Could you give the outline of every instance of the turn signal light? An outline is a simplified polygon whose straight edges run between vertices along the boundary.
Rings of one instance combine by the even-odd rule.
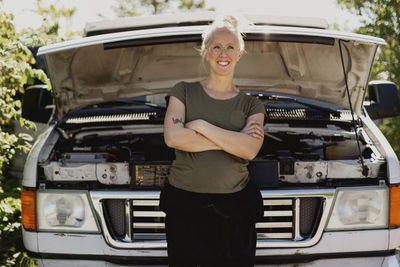
[[[389,223],[389,227],[392,228],[400,227],[400,186],[392,186],[394,187],[390,187],[390,206]]]
[[[21,194],[22,217],[22,222],[24,229],[31,231],[36,231],[36,210],[35,195],[35,191],[31,190],[22,189]]]

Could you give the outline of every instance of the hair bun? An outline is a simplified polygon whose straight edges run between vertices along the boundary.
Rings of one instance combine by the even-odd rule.
[[[214,22],[214,27],[219,28],[228,28],[236,32],[240,32],[247,26],[253,25],[253,23],[251,22],[241,14],[222,14],[218,16],[217,16]]]
[[[244,42],[242,34],[242,28],[253,24],[243,16],[239,15],[225,14],[221,14],[215,18],[214,22],[203,32],[202,37],[203,41],[201,47],[201,55],[204,57],[207,48],[211,37],[214,31],[221,28],[225,28],[232,32],[236,36],[239,43],[239,47],[240,51],[244,51]]]
[[[222,20],[224,24],[228,26],[229,25],[231,25],[231,27],[237,30],[238,30],[239,26],[239,20],[235,17],[232,15],[226,15],[222,17]]]

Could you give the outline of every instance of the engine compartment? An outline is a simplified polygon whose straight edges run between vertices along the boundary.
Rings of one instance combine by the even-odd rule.
[[[357,142],[355,134],[349,122],[340,122],[321,120],[317,121],[307,120],[284,120],[267,116],[268,121],[264,127],[265,136],[263,145],[256,158],[249,163],[250,174],[260,186],[265,188],[301,184],[319,184],[334,180],[362,179],[377,180],[385,177],[385,161],[382,156],[362,128],[358,128],[359,141]],[[43,169],[42,181],[70,184],[80,184],[84,182],[90,182],[106,186],[128,186],[134,188],[153,188],[163,186],[167,179],[170,166],[175,157],[173,149],[166,146],[163,137],[163,127],[161,123],[151,124],[141,123],[135,123],[116,125],[107,125],[107,123],[96,123],[79,127],[58,127],[58,136],[57,140],[39,165]],[[358,146],[359,145],[365,168],[368,173],[363,173]]]

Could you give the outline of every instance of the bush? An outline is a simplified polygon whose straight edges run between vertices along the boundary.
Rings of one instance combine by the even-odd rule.
[[[24,251],[22,240],[21,225],[21,205],[19,197],[20,191],[19,182],[15,179],[7,180],[3,177],[0,177],[0,190],[1,195],[0,200],[0,252],[0,266],[35,266],[34,261],[28,257]]]
[[[0,266],[35,266],[33,260],[29,259],[23,251],[21,228],[20,181],[13,179],[6,179],[3,174],[6,167],[17,153],[26,153],[30,148],[31,137],[26,134],[14,135],[11,123],[12,119],[18,121],[22,127],[29,128],[36,128],[33,123],[21,117],[21,103],[18,97],[24,93],[24,88],[38,80],[50,86],[49,82],[44,72],[31,67],[35,62],[34,58],[29,49],[18,39],[13,22],[13,16],[0,10]]]

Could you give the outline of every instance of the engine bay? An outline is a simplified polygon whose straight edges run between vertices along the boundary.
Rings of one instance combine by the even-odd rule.
[[[256,158],[249,163],[250,176],[262,187],[267,188],[295,184],[315,184],[333,180],[362,179],[377,179],[385,176],[385,161],[382,156],[362,128],[358,128],[358,142],[353,128],[349,122],[339,121],[334,115],[332,120],[321,119],[315,120],[301,120],[293,117],[289,120],[267,111],[267,122],[264,127],[265,136],[263,145]],[[159,117],[157,123],[152,124],[147,121],[140,120],[140,123],[118,124],[113,121],[112,125],[90,121],[88,124],[71,127],[58,127],[56,142],[48,151],[40,165],[43,170],[42,181],[62,183],[73,183],[92,182],[102,185],[121,185],[136,188],[151,188],[163,186],[167,180],[170,167],[175,157],[173,149],[166,146],[163,136],[163,126]],[[360,157],[364,160],[361,164]]]

